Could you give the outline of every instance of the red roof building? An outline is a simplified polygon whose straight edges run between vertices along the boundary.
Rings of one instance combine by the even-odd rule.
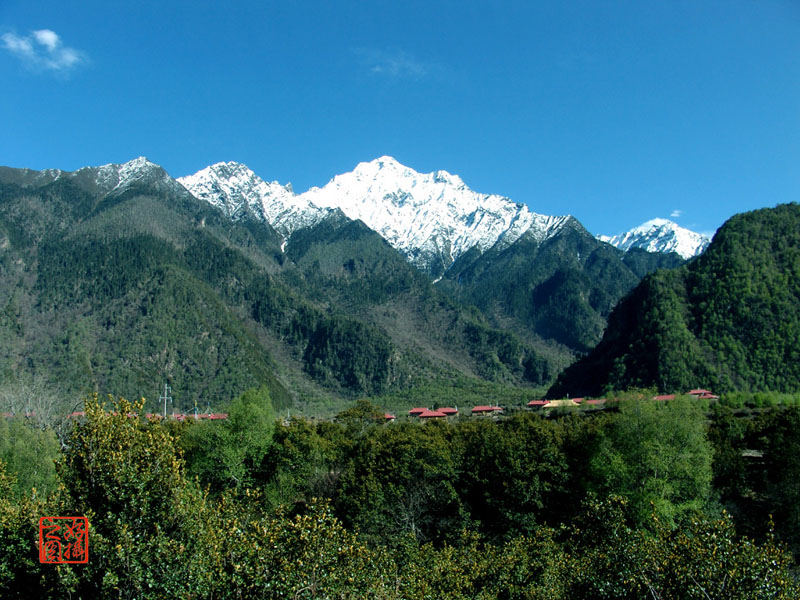
[[[418,407],[416,408],[412,408],[412,409],[408,411],[408,415],[411,416],[418,416],[423,412],[424,412],[429,409],[422,407]]]
[[[653,397],[653,400],[658,401],[667,401],[676,399],[674,394],[668,394],[666,395],[658,395]]]
[[[527,407],[534,408],[540,408],[545,407],[548,403],[549,405],[549,401],[545,400],[532,400],[527,403]]]
[[[396,419],[396,416],[389,413],[385,413],[384,416],[385,421],[391,421]]]
[[[458,409],[456,408],[449,407],[446,407],[437,409],[439,413],[440,412],[446,415],[447,416],[453,416],[458,414]]]
[[[606,403],[606,399],[602,398],[599,399],[593,399],[587,400],[586,399],[585,404],[590,405],[603,405]]]
[[[719,396],[713,394],[710,390],[702,389],[693,389],[688,392],[688,395],[698,398],[703,399],[719,399]]]
[[[498,406],[491,406],[482,405],[476,406],[472,409],[472,414],[488,414],[496,412],[502,412],[502,408]]]
[[[425,410],[417,416],[422,419],[439,418],[445,418],[448,416],[444,413],[439,411]]]

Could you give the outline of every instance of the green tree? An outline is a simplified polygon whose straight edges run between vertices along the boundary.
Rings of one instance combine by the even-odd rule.
[[[762,491],[765,496],[768,509],[774,516],[777,533],[796,553],[800,552],[800,482],[800,409],[795,406],[786,410],[774,411],[765,418],[766,423],[760,429],[763,452],[764,468],[763,472],[764,478]]]
[[[390,598],[393,570],[391,562],[381,550],[370,550],[352,533],[345,529],[325,503],[313,500],[305,512],[291,517],[279,511],[275,518],[263,521],[251,532],[246,541],[250,546],[250,554],[245,564],[249,572],[244,575],[253,583],[245,597],[293,598],[302,599],[329,598]]]
[[[205,509],[202,496],[188,484],[184,476],[182,460],[176,452],[176,439],[159,423],[143,423],[139,419],[144,403],[110,398],[109,411],[94,398],[86,402],[86,422],[75,427],[58,470],[66,487],[57,514],[74,514],[87,516],[90,524],[90,562],[80,568],[66,567],[61,571],[71,575],[71,583],[63,589],[62,596],[74,591],[78,597],[113,598],[159,598],[186,595],[190,589],[203,590],[209,578],[207,568],[192,568],[192,555],[200,538],[192,530],[193,524]]]
[[[508,537],[533,531],[537,525],[554,517],[552,502],[562,491],[568,479],[566,458],[557,439],[557,425],[536,415],[520,414],[500,423],[480,421],[461,424],[458,429],[459,439],[463,445],[463,459],[459,482],[459,490],[474,522],[479,523],[482,531],[494,538]]]
[[[262,464],[271,443],[275,422],[275,415],[268,388],[263,386],[247,390],[231,403],[227,418],[224,422],[206,421],[191,424],[181,436],[187,462],[187,470],[190,476],[199,478],[201,485],[210,487],[215,494],[229,488],[242,489],[252,487],[262,468]]]
[[[15,482],[11,488],[15,496],[31,496],[46,497],[57,488],[56,463],[60,456],[60,448],[53,430],[36,428],[21,417],[11,419],[0,418],[0,458],[6,465],[7,472],[15,474]]]
[[[740,532],[752,535],[763,530],[767,523],[768,513],[757,501],[763,494],[763,487],[757,492],[753,490],[748,460],[744,455],[754,423],[760,423],[760,420],[751,421],[736,416],[730,407],[717,403],[712,405],[712,419],[709,429],[708,436],[713,448],[713,488],[720,502],[733,517]]]
[[[43,569],[38,557],[38,522],[41,516],[58,514],[53,505],[52,498],[33,497],[27,494],[20,496],[15,475],[6,471],[5,463],[0,458],[0,598],[22,600],[34,597],[48,598],[60,596],[52,590],[58,585],[52,569]]]
[[[620,402],[620,413],[608,423],[599,453],[591,461],[603,493],[623,495],[630,500],[630,507],[639,523],[645,523],[653,511],[662,519],[672,521],[687,511],[700,509],[708,502],[711,490],[712,466],[712,448],[706,437],[704,415],[693,401],[687,398],[680,398],[664,403],[655,402],[644,394],[635,393]]]
[[[349,433],[354,433],[361,434],[368,428],[382,422],[383,420],[383,412],[376,406],[366,399],[359,399],[351,406],[337,414],[335,420],[347,427]]]
[[[678,528],[652,515],[645,527],[638,526],[625,516],[631,513],[624,498],[613,497],[601,502],[595,500],[587,502],[584,513],[570,526],[566,549],[571,557],[566,598],[621,599],[657,598],[681,600],[706,600],[713,598],[743,600],[794,599],[800,591],[791,574],[791,555],[769,537],[762,545],[737,536],[733,522],[726,513],[719,519],[709,519],[697,514],[687,515]]]
[[[264,479],[265,495],[270,504],[275,507],[300,502],[306,502],[315,497],[333,497],[339,472],[333,468],[333,463],[342,453],[342,447],[350,441],[335,434],[343,429],[339,424],[328,423],[328,437],[321,436],[315,426],[305,419],[293,418],[288,425],[276,428],[273,443],[264,462]]]
[[[336,507],[347,524],[358,526],[370,539],[386,539],[410,534],[421,540],[439,539],[457,534],[464,523],[464,515],[455,484],[460,461],[459,446],[454,440],[452,429],[447,424],[433,422],[422,425],[415,423],[400,423],[390,427],[374,428],[358,439],[353,448],[351,458],[341,476]]]

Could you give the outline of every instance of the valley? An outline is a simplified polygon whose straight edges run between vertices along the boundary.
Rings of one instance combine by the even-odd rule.
[[[253,385],[268,384],[278,408],[294,407],[307,415],[335,413],[354,397],[413,393],[431,387],[471,386],[484,381],[515,396],[515,388],[541,394],[572,361],[598,343],[612,306],[649,271],[682,263],[675,253],[622,252],[590,235],[575,218],[537,215],[503,197],[474,193],[457,177],[444,172],[422,175],[385,156],[334,179],[329,185],[297,196],[289,186],[265,182],[241,164],[222,163],[177,181],[148,159],[65,172],[1,169],[0,233],[3,237],[2,302],[7,330],[0,369],[5,378],[38,378],[69,394],[100,392],[152,398],[163,382],[172,385],[181,410],[197,405],[222,410],[231,397]]]

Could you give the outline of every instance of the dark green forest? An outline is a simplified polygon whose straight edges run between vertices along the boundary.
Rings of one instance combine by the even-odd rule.
[[[478,256],[469,252],[457,260],[446,273],[439,287],[456,297],[478,307],[496,324],[513,322],[516,329],[526,335],[546,339],[578,352],[587,352],[600,341],[610,312],[617,302],[634,287],[645,274],[660,268],[675,268],[684,262],[675,254],[650,253],[639,250],[623,253],[609,245],[598,241],[576,219],[571,219],[558,235],[541,242],[527,235],[508,247],[495,247]]]
[[[794,599],[800,593],[794,575],[800,530],[797,490],[800,412],[798,408],[773,408],[747,420],[719,403],[708,414],[690,397],[659,404],[643,393],[624,394],[614,408],[593,415],[550,418],[524,412],[505,419],[468,418],[447,422],[383,422],[382,412],[366,400],[357,401],[330,421],[276,420],[268,389],[264,386],[233,399],[227,421],[145,420],[143,404],[114,399],[87,399],[84,418],[57,433],[45,422],[15,418],[0,420],[0,588],[4,598],[535,598]],[[86,515],[90,523],[89,562],[84,565],[49,565],[38,562],[38,518],[43,515]]]
[[[552,397],[602,394],[604,390],[654,386],[665,393],[698,387],[722,390],[793,392],[800,388],[800,204],[789,204],[734,216],[720,228],[706,252],[690,263],[672,271],[658,271],[648,276],[613,310],[603,340],[588,355],[565,371],[547,394]]]

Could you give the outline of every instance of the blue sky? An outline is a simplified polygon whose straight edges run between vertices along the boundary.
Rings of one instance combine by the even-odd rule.
[[[446,170],[460,175],[475,191],[504,194],[542,214],[573,214],[595,233],[617,234],[653,217],[666,217],[699,231],[713,231],[733,213],[800,199],[800,3],[796,0],[521,2],[428,1],[152,1],[122,2],[0,0],[0,164],[13,167],[73,169],[146,156],[177,177],[222,160],[242,161],[265,179],[292,183],[298,192],[320,184],[362,162],[386,154],[419,171]]]

